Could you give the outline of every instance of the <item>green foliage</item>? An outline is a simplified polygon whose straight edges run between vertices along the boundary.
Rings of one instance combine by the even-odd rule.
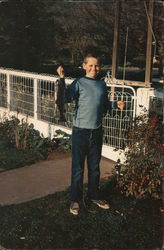
[[[57,130],[54,139],[52,140],[41,135],[39,131],[35,129],[33,124],[28,124],[27,118],[20,121],[17,117],[14,116],[10,119],[6,119],[2,122],[0,122],[0,171],[21,167],[30,164],[34,163],[39,160],[46,159],[49,153],[58,148],[59,148],[65,151],[71,151],[71,135],[68,134],[60,130]]]
[[[71,135],[70,135],[65,132],[61,130],[56,130],[56,132],[55,130],[56,134],[54,138],[55,144],[62,149],[66,151],[70,151],[71,149],[71,143],[72,145],[71,139]]]
[[[0,171],[3,171],[11,169],[19,168],[24,166],[27,165],[35,163],[38,159],[39,160],[46,158],[44,156],[40,154],[36,154],[36,153],[30,150],[23,151],[21,150],[17,150],[17,149],[12,147],[8,147],[5,142],[5,141],[0,140]]]
[[[47,156],[49,151],[54,147],[55,142],[52,141],[48,138],[44,138],[42,134],[41,136],[39,131],[35,130],[33,124],[28,124],[28,121],[23,119],[21,121],[17,118],[13,116],[11,119],[7,119],[4,121],[0,123],[0,129],[1,143],[3,143],[3,146],[10,148],[16,149],[19,151],[30,152],[34,155],[35,154],[38,158],[42,159],[46,157]]]
[[[40,132],[34,129],[34,128],[33,124],[30,124],[28,128],[28,132],[27,143],[28,148],[33,151],[34,149],[34,152],[38,152],[37,153],[46,157],[51,150],[56,146],[54,142],[49,138],[45,138],[42,134],[40,136]]]
[[[153,113],[149,116],[146,114],[141,115],[135,120],[134,125],[129,134],[129,140],[128,148],[125,154],[126,158],[124,169],[119,179],[119,185],[127,196],[131,195],[138,199],[143,198],[152,197],[156,198],[160,198],[162,194],[162,190],[163,170],[161,167],[164,160],[164,151],[163,142],[162,124],[157,114]]]

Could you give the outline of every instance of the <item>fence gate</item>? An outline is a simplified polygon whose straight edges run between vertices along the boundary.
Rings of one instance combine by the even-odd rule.
[[[104,118],[103,121],[104,135],[103,144],[109,147],[104,147],[105,149],[104,155],[107,157],[109,153],[114,154],[114,150],[123,150],[127,142],[127,134],[129,130],[129,129],[132,125],[132,122],[136,114],[136,94],[134,88],[133,88],[129,86],[118,85],[108,84],[108,93],[109,99],[111,99],[114,101],[120,101],[120,100],[124,101],[125,105],[125,106],[124,110],[117,109],[113,109],[109,112],[107,114]],[[113,159],[114,160],[116,160],[118,156],[118,151]],[[109,148],[112,148],[112,153],[111,151]]]

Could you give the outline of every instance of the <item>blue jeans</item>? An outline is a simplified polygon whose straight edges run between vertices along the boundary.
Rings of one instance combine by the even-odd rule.
[[[83,196],[83,183],[84,167],[85,159],[87,156],[88,176],[88,198],[91,199],[99,199],[99,188],[100,170],[99,163],[100,163],[102,147],[102,136],[103,138],[102,126],[97,129],[85,129],[74,127],[73,126],[72,137],[72,172],[71,187],[71,191],[70,200],[73,201],[79,202],[82,200]]]

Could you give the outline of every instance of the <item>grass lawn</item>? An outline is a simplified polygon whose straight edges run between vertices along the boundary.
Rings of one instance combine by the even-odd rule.
[[[124,197],[120,192],[116,184],[114,176],[110,179],[101,182],[101,193],[102,197],[110,201],[111,208],[107,210],[98,209],[96,213],[90,213],[83,207],[79,216],[74,216],[69,213],[69,190],[51,195],[41,199],[18,205],[0,207],[0,245],[12,249],[27,249],[34,250],[41,249],[45,250],[62,249],[106,249],[110,250],[121,249],[128,250],[141,249],[161,249],[163,237],[162,211],[162,201],[149,200],[137,201],[131,198]]]

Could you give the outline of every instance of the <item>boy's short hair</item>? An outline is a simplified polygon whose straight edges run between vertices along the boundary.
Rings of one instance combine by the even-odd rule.
[[[87,58],[88,58],[92,57],[97,59],[99,62],[100,64],[100,59],[98,54],[95,52],[87,52],[84,56],[83,62],[86,63],[87,63]]]
[[[61,61],[57,61],[56,64],[57,67],[61,66],[64,67],[64,65]]]

